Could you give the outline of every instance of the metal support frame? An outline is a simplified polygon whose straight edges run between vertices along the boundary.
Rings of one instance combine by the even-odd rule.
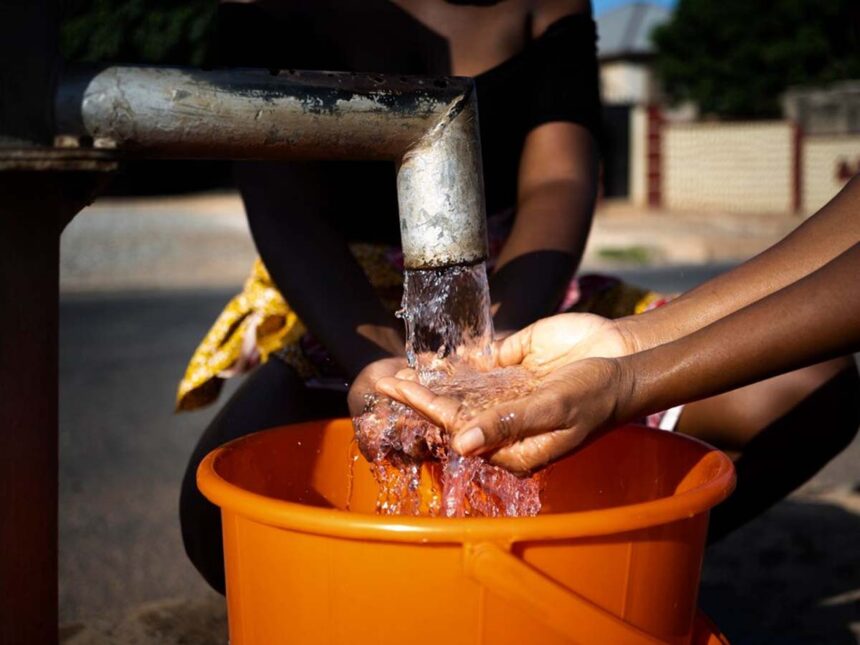
[[[48,149],[31,147],[26,149],[0,149],[0,644],[50,644],[57,641],[57,618],[58,398],[58,292],[59,236],[64,227],[81,208],[88,204],[117,166],[109,151]]]
[[[406,268],[421,269],[480,262],[487,256],[486,225],[476,102],[472,80],[463,78],[411,78],[349,73],[248,70],[205,71],[154,67],[110,67],[66,76],[60,83],[55,108],[58,133],[89,136],[99,145],[109,145],[129,155],[152,157],[253,159],[390,159],[397,162],[397,184],[403,250]]]
[[[121,157],[255,159],[390,159],[397,162],[397,184],[405,267],[421,269],[480,262],[488,254],[476,105],[472,82],[468,79],[387,77],[359,74],[248,70],[202,71],[144,67],[112,67],[67,75],[58,83],[53,116],[47,108],[57,76],[52,42],[57,27],[54,0],[35,0],[0,10],[0,35],[21,29],[16,41],[28,46],[18,66],[6,47],[0,72],[0,470],[0,616],[0,642],[5,644],[57,642],[57,323],[59,232],[94,197]],[[52,132],[81,140],[84,149],[68,150],[47,146]]]

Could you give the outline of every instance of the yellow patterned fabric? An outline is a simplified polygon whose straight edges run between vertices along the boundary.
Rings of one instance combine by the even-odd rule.
[[[217,399],[225,379],[247,371],[274,354],[297,370],[301,377],[308,379],[318,375],[314,362],[307,357],[299,343],[307,330],[276,287],[262,261],[258,257],[242,291],[229,302],[194,353],[178,388],[176,403],[176,411],[188,411],[208,405]],[[351,244],[350,250],[379,294],[385,306],[394,311],[399,307],[402,273],[397,267],[399,256],[383,245]]]
[[[194,353],[178,388],[176,410],[191,410],[207,405],[217,398],[225,378],[251,367],[260,360],[265,361],[273,351],[281,349],[284,345],[296,343],[305,332],[304,326],[274,286],[262,261],[257,258],[242,291],[229,302]],[[238,365],[249,342],[253,343],[253,352],[245,351],[245,365]]]
[[[261,260],[257,258],[242,291],[230,301],[194,353],[178,389],[176,407],[178,411],[192,410],[208,405],[217,399],[225,379],[247,371],[274,356],[293,367],[302,378],[309,379],[321,376],[321,365],[332,362],[326,359],[325,351],[312,337],[277,289]],[[643,312],[664,304],[668,300],[663,295],[627,284],[612,276],[584,275],[572,280],[559,311],[589,312],[612,318]],[[351,244],[350,249],[384,305],[393,312],[399,308],[402,291],[402,256],[398,250],[388,246],[372,244]]]

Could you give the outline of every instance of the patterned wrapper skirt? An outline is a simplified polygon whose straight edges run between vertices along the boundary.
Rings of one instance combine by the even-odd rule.
[[[176,409],[182,411],[197,409],[216,401],[225,380],[248,371],[261,362],[275,358],[289,364],[306,380],[344,379],[325,349],[307,329],[273,283],[262,261],[257,258],[241,292],[231,299],[193,354],[177,392]],[[641,313],[662,305],[672,297],[627,284],[612,276],[585,274],[572,279],[557,312],[586,312],[612,318]],[[350,249],[384,304],[392,313],[400,308],[403,280],[403,263],[401,251],[396,247],[363,243],[350,245]],[[490,257],[496,258],[504,238],[495,234],[490,220]],[[664,427],[663,415],[655,415],[648,424]]]

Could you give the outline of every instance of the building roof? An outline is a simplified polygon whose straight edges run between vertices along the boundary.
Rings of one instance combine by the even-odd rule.
[[[672,11],[665,7],[645,2],[633,2],[600,15],[596,19],[599,38],[598,43],[598,53],[599,59],[639,58],[646,57],[654,53],[654,49],[651,39],[651,34],[654,28],[667,22],[671,16]]]

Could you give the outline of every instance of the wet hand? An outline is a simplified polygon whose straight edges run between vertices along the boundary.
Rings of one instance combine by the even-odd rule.
[[[415,381],[389,377],[378,380],[376,386],[377,391],[412,407],[436,424],[446,429],[452,436],[451,447],[463,456],[484,455],[491,462],[518,474],[526,474],[569,453],[592,433],[617,423],[616,412],[630,394],[633,384],[618,360],[603,358],[590,358],[561,366],[543,375],[538,387],[528,396],[500,404],[474,415],[456,399],[438,395]]]
[[[406,358],[398,356],[382,359],[369,364],[358,374],[350,387],[347,400],[350,413],[353,417],[360,415],[364,411],[367,395],[375,394],[375,385],[380,378],[393,376],[408,367]]]
[[[614,321],[591,314],[573,314],[558,315],[543,319],[495,343],[495,361],[499,367],[520,365],[539,375],[546,375],[560,367],[585,358],[598,357],[610,358],[626,355],[634,351],[631,340],[624,331],[623,327]]]

